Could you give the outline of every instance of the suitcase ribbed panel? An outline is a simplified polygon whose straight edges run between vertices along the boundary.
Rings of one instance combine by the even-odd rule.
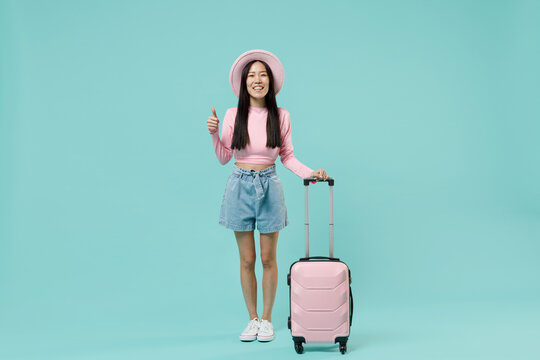
[[[291,332],[293,336],[304,337],[307,342],[329,342],[333,343],[336,337],[349,336],[349,319],[350,315],[349,302],[349,272],[347,266],[343,263],[335,261],[306,261],[295,263],[291,269]]]
[[[299,325],[292,322],[292,336],[298,336],[306,338],[306,343],[334,343],[335,339],[342,336],[346,337],[349,336],[349,324],[347,323],[342,324],[341,326],[334,331],[311,331],[301,328]]]
[[[345,303],[348,298],[349,284],[347,279],[346,279],[334,289],[306,289],[299,283],[295,279],[291,279],[291,299],[294,300],[295,304],[307,311],[335,311]],[[307,296],[304,295],[308,292]]]
[[[300,285],[306,289],[332,289],[348,279],[348,269],[346,265],[340,262],[330,261],[307,261],[296,263],[293,268],[295,269],[295,279]]]

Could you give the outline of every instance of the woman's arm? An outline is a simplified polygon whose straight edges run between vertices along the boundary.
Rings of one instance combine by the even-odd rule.
[[[219,127],[214,130],[214,132],[210,132],[212,139],[213,146],[217,157],[218,161],[223,165],[227,164],[233,156],[233,152],[230,147],[232,142],[233,129],[231,125],[235,122],[233,118],[231,122],[232,112],[229,108],[226,113],[224,118],[221,138],[220,140],[219,133]]]
[[[282,162],[284,166],[300,177],[303,178],[312,177],[313,170],[308,167],[295,158],[293,151],[293,148],[291,130],[290,115],[287,110],[283,109],[284,113],[284,117],[281,130],[282,139],[282,144],[280,150],[280,157]]]

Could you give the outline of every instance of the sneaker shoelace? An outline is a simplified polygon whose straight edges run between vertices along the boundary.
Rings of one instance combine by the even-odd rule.
[[[271,324],[266,320],[262,320],[264,321],[261,321],[260,328],[261,332],[271,332],[272,330]]]
[[[251,319],[249,323],[246,332],[250,332],[250,331],[258,329],[259,326],[258,319]]]

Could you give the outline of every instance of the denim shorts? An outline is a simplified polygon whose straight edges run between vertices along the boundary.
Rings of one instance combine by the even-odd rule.
[[[277,174],[275,164],[260,171],[246,170],[234,164],[233,173],[229,176],[223,197],[220,214],[219,224],[236,231],[251,231],[255,229],[255,222],[260,233],[269,233],[279,231],[289,224],[282,183]]]

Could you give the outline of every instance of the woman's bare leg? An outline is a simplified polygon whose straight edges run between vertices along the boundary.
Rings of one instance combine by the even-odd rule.
[[[263,267],[263,313],[262,318],[271,322],[271,315],[276,293],[278,277],[278,272],[276,258],[276,251],[279,232],[272,232],[274,233],[260,234],[261,259]]]
[[[254,238],[254,231],[234,231],[239,249],[240,261],[240,265],[241,285],[246,305],[250,316],[250,320],[258,316],[257,313],[257,283],[254,269],[256,257]]]

